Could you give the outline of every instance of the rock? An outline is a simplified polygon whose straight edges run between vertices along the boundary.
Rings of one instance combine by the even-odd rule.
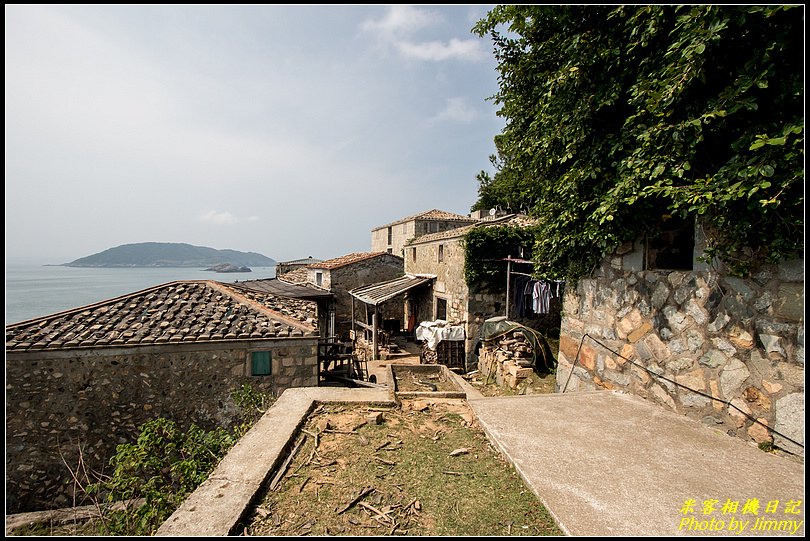
[[[720,392],[718,386],[718,382],[715,380],[711,380],[710,385],[711,395],[718,400],[712,400],[712,407],[717,411],[722,411],[725,405],[720,401],[721,397]]]
[[[713,349],[710,350],[704,355],[699,359],[699,363],[710,368],[716,368],[726,363],[728,359],[720,350]]]
[[[704,407],[708,405],[710,401],[709,399],[701,395],[694,393],[686,392],[679,395],[681,404],[686,407],[695,407],[700,408]]]
[[[734,356],[736,354],[736,350],[734,346],[728,341],[721,337],[716,337],[712,339],[712,344],[718,349],[730,357]]]
[[[785,261],[780,264],[778,268],[779,278],[781,280],[791,282],[804,282],[804,265],[802,259],[792,259],[794,260]]]
[[[769,358],[773,358],[776,356],[784,358],[785,356],[785,352],[780,343],[781,339],[779,336],[767,334],[760,334],[759,337],[762,344]]]
[[[777,394],[783,387],[781,384],[769,382],[768,380],[763,379],[762,384],[766,391],[770,394]]]
[[[366,421],[371,424],[379,425],[383,423],[384,418],[382,412],[370,412],[366,417]]]
[[[674,378],[676,382],[692,389],[701,391],[706,389],[703,369],[698,368],[698,369],[692,371],[685,374],[678,375]]]
[[[727,276],[724,279],[725,283],[733,290],[740,295],[743,300],[747,302],[751,300],[755,296],[755,291],[749,286],[747,281],[735,277]]]
[[[628,342],[633,343],[637,342],[639,340],[653,328],[652,324],[648,321],[645,321],[642,325],[634,330],[629,334],[627,338]]]
[[[801,282],[796,284],[781,284],[779,287],[776,300],[773,305],[774,315],[781,318],[797,321],[801,320],[804,314],[803,287]]]
[[[729,339],[734,345],[743,349],[751,349],[754,347],[755,343],[752,335],[743,329],[735,325],[729,332]]]
[[[804,407],[804,393],[792,393],[776,401],[776,416],[775,431],[780,434],[774,434],[774,443],[779,447],[792,453],[803,455],[805,450],[786,438],[789,438],[803,445],[804,443],[804,430],[805,426]]]
[[[452,456],[457,456],[470,453],[468,448],[459,448],[450,452],[449,456],[454,457]]]
[[[755,405],[762,409],[767,410],[771,410],[771,401],[769,397],[754,386],[748,386],[743,392],[744,399],[751,405]]]
[[[661,281],[656,286],[651,298],[652,305],[658,309],[662,308],[666,302],[669,296],[670,291],[665,282]]]
[[[682,357],[669,361],[666,365],[667,369],[673,372],[678,372],[686,369],[692,366],[694,362],[692,358],[686,357]]]
[[[651,393],[655,397],[657,401],[667,406],[672,410],[676,410],[676,406],[674,401],[670,395],[660,386],[656,384],[652,384],[650,388]]]
[[[668,326],[676,333],[680,333],[689,325],[690,321],[688,321],[685,315],[676,308],[672,306],[667,306],[663,309],[663,313],[668,322]]]
[[[730,401],[731,406],[728,407],[728,414],[734,421],[737,427],[740,428],[744,425],[748,418],[745,416],[751,414],[751,411],[745,401],[738,397],[737,397]]]
[[[738,359],[734,358],[725,366],[720,375],[720,384],[723,395],[727,399],[738,396],[741,387],[743,383],[750,375],[748,368]]]
[[[758,419],[759,423],[754,423],[748,428],[747,433],[755,442],[759,444],[768,442],[772,439],[768,429],[760,423],[767,425],[767,420],[763,418]]]
[[[753,304],[754,308],[759,312],[766,312],[773,302],[773,298],[772,294],[768,291],[764,291],[761,295],[757,297]]]
[[[687,314],[699,325],[704,324],[708,319],[708,313],[695,299],[691,299],[690,301],[685,304],[685,309]]]

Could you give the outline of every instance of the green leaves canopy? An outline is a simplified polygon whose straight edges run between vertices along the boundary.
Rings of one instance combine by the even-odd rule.
[[[737,273],[749,271],[755,261],[778,261],[803,247],[803,144],[803,7],[777,6],[497,6],[473,28],[479,36],[491,34],[498,65],[500,91],[493,97],[507,125],[495,139],[498,155],[492,158],[499,171],[493,177],[480,173],[479,200],[473,208],[500,206],[514,210],[527,209],[539,219],[534,255],[537,271],[548,277],[575,278],[591,271],[604,255],[623,242],[653,231],[664,212],[698,217],[708,241],[708,256],[719,256]]]

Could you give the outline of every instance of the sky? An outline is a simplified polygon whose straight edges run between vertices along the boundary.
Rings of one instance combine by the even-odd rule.
[[[491,169],[488,158],[494,151],[493,138],[505,125],[490,97],[498,90],[491,39],[477,37],[469,31],[489,6],[5,6],[5,259],[37,257],[59,264],[129,242],[174,242],[258,252],[281,261],[310,256],[324,259],[370,249],[371,229],[406,216],[435,208],[467,215],[477,196],[477,172]]]

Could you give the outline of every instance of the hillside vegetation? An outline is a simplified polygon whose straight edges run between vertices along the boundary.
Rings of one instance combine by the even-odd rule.
[[[207,267],[227,263],[238,266],[249,266],[262,267],[275,266],[276,260],[254,252],[242,252],[228,249],[220,250],[208,247],[195,246],[183,243],[169,243],[147,242],[143,243],[128,244],[108,249],[92,255],[77,259],[63,265],[71,267]]]

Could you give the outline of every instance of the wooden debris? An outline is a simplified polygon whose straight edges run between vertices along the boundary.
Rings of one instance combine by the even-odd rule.
[[[297,442],[295,446],[279,469],[269,486],[269,490],[273,491],[278,487],[286,472],[291,462],[294,458],[301,446],[304,440],[304,437]]]
[[[367,495],[376,490],[374,487],[365,487],[360,493],[360,494],[351,501],[343,508],[335,512],[340,515],[358,503],[362,499]]]
[[[442,473],[450,475],[456,475],[460,476],[464,474],[462,472],[452,471],[443,471]]]
[[[376,456],[373,457],[373,458],[378,461],[382,463],[387,465],[392,466],[396,465],[396,462],[389,461]]]
[[[457,456],[470,453],[468,448],[459,448],[452,451],[449,456]]]
[[[390,440],[386,440],[384,443],[375,448],[375,452],[378,451],[379,451],[391,444]]]
[[[382,412],[372,412],[367,415],[366,421],[373,424],[378,425],[382,424],[384,419]]]
[[[303,490],[304,488],[311,479],[311,477],[307,477],[301,484],[298,489],[299,494],[300,493],[304,491]]]

